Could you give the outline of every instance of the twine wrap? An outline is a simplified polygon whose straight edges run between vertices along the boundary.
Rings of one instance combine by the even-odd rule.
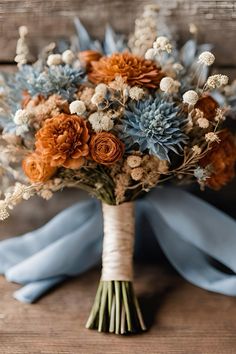
[[[128,203],[124,203],[120,205],[114,206],[103,204],[104,235],[102,261],[103,265],[102,272],[102,281],[132,281],[133,277],[133,261],[134,239],[135,228],[134,211],[134,204],[130,202]]]

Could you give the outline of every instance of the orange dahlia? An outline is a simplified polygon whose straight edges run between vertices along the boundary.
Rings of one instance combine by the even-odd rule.
[[[206,185],[211,188],[217,190],[219,189],[229,182],[235,175],[236,150],[235,137],[226,129],[221,132],[218,135],[220,139],[219,143],[215,142],[212,148],[201,160],[199,164],[203,167],[210,166],[212,170],[212,174],[206,181]]]
[[[57,169],[46,162],[44,162],[40,155],[34,152],[35,153],[30,154],[26,156],[22,163],[22,167],[25,174],[32,182],[45,182],[51,178],[55,173]]]
[[[159,69],[153,61],[144,59],[128,52],[123,53],[115,53],[110,56],[102,57],[99,61],[91,62],[91,69],[89,75],[89,80],[95,84],[104,83],[109,83],[114,80],[116,76],[121,76],[128,85],[132,86],[136,86],[134,85],[143,86],[149,88],[155,88],[159,86],[160,81],[164,76],[163,72]]]
[[[76,115],[69,115],[62,113],[59,115],[45,121],[44,126],[36,133],[36,152],[42,157],[43,161],[50,163],[51,167],[61,166],[73,169],[79,168],[84,163],[84,159],[89,153],[89,149],[88,142],[90,137],[89,135],[88,124],[83,118]]]

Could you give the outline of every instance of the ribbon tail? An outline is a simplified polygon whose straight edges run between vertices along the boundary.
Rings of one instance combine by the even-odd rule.
[[[236,296],[236,278],[235,274],[229,274],[222,271],[213,266],[210,260],[209,256],[220,262],[234,272],[236,268],[236,259],[235,255],[236,245],[236,225],[235,221],[211,206],[195,197],[181,190],[177,190],[173,188],[164,188],[158,190],[154,193],[145,199],[145,212],[151,224],[159,243],[170,262],[185,279],[194,284],[205,289],[223,294]]]
[[[40,297],[46,293],[51,289],[62,282],[68,278],[69,277],[61,276],[56,276],[58,277],[53,277],[48,279],[36,281],[28,284],[23,287],[20,289],[14,292],[13,297],[17,300],[24,303],[32,303],[39,299]]]
[[[10,238],[0,242],[0,274],[4,274],[8,269],[30,257],[63,237],[63,236],[72,232],[77,229],[89,219],[95,210],[97,203],[94,201],[85,201],[77,204],[64,210],[58,214],[45,225],[38,229],[21,236]]]

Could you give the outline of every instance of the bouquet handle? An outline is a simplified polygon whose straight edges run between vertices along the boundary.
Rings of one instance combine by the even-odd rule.
[[[103,245],[102,268],[102,274],[92,310],[86,325],[87,328],[96,329],[100,332],[110,332],[118,334],[133,333],[143,331],[146,329],[138,302],[134,292],[133,283],[133,257],[135,228],[134,207],[134,203],[130,202],[116,206],[103,204],[104,236]]]

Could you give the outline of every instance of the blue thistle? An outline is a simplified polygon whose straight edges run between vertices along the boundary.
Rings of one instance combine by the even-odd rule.
[[[157,156],[163,160],[169,160],[168,155],[170,151],[177,153],[183,148],[183,144],[186,142],[187,138],[183,131],[183,129],[186,123],[186,118],[184,114],[180,112],[180,108],[175,103],[166,101],[159,98],[150,98],[144,101],[133,102],[130,104],[125,112],[120,133],[121,138],[126,144],[128,148],[132,148],[135,144],[139,144],[139,149],[143,152],[147,149],[151,155]]]
[[[72,100],[75,93],[78,89],[78,85],[83,82],[85,74],[81,69],[77,69],[73,68],[68,65],[64,65],[52,66],[47,68],[42,71],[32,66],[24,65],[16,75],[15,78],[15,88],[20,91],[27,90],[30,94],[32,96],[40,94],[47,97],[53,94],[59,94],[64,98],[68,100]]]

